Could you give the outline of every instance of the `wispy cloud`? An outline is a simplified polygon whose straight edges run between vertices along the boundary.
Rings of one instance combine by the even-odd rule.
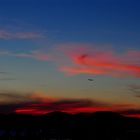
[[[3,98],[14,100],[21,99],[23,100],[26,99],[26,95],[21,95],[15,92],[9,92],[11,93],[4,91],[6,92],[2,91],[4,92],[0,92],[0,97]]]
[[[33,50],[35,51],[31,51],[26,53],[19,53],[21,52],[17,53],[6,51],[0,51],[0,56],[8,56],[12,57],[27,58],[34,59],[42,61],[46,61],[50,60],[50,55],[44,52],[37,50]]]
[[[140,84],[130,84],[129,83],[128,88],[132,94],[133,93],[136,97],[140,97]]]
[[[43,33],[39,32],[27,32],[29,31],[25,32],[21,32],[17,31],[16,32],[7,30],[4,30],[0,29],[0,39],[5,39],[3,40],[7,39],[5,40],[12,39],[39,39],[46,38],[46,37]]]
[[[87,74],[106,75],[116,77],[140,77],[140,51],[129,50],[121,53],[119,53],[111,49],[101,50],[103,49],[97,49],[96,47],[92,46],[89,47],[87,44],[87,46],[73,45],[72,47],[66,46],[65,47],[63,52],[65,53],[65,57],[71,62],[71,65],[62,65],[60,68],[61,71],[74,75],[75,74]]]
[[[27,93],[29,92],[25,93],[14,91],[0,91],[0,97],[3,98],[10,99],[10,101],[14,100],[13,101],[18,99],[22,99],[23,102],[29,102],[27,101],[36,102],[43,102],[50,101],[54,101],[55,98],[48,97],[47,95],[43,93],[38,91],[29,93]]]
[[[30,58],[42,61],[47,61],[51,58],[49,56],[51,55],[44,53],[46,52],[42,52],[37,50],[36,51],[32,51],[29,53],[16,53],[12,55],[14,56],[24,58]]]
[[[0,71],[0,74],[4,75],[9,73],[2,71]]]
[[[0,78],[0,81],[11,81],[16,80],[18,79],[12,78]]]

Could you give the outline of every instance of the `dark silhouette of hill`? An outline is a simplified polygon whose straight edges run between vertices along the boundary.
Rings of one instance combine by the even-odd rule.
[[[0,140],[4,139],[8,140],[8,139],[12,140],[17,139],[28,139],[49,140],[53,139],[60,140],[94,140],[101,140],[105,139],[110,140],[135,140],[140,139],[140,119],[136,118],[130,118],[126,117],[114,112],[106,112],[100,111],[102,112],[88,113],[81,113],[73,115],[72,114],[68,114],[64,112],[52,112],[44,115],[40,115],[36,116],[31,115],[11,114],[7,115],[1,114],[0,117]]]

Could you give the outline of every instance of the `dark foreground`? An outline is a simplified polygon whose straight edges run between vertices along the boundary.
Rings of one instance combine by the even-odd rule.
[[[46,115],[37,116],[23,115],[12,114],[10,115],[0,115],[0,140],[16,140],[14,139],[23,140],[35,140],[33,139],[42,140],[140,140],[140,119],[132,118],[128,118],[112,112],[98,112],[90,114],[80,114],[72,115],[60,112],[54,112]]]

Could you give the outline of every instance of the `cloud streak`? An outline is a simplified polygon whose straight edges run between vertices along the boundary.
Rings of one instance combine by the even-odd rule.
[[[37,32],[15,32],[7,30],[4,30],[0,29],[0,39],[6,40],[17,39],[24,39],[22,40],[31,39],[40,39],[45,38],[45,35],[41,33]]]
[[[8,74],[5,72],[1,71],[0,74]]]
[[[129,84],[128,87],[131,93],[133,93],[135,96],[136,97],[140,98],[140,85],[138,84]]]
[[[33,50],[35,51],[31,51],[27,53],[17,53],[6,51],[0,51],[0,56],[5,56],[8,57],[6,56],[13,57],[24,58],[28,58],[37,60],[42,61],[46,61],[50,60],[50,55],[44,52],[37,50]]]
[[[1,71],[0,72],[0,76],[6,76],[10,74],[9,72]]]
[[[12,78],[0,78],[0,81],[11,81],[16,80],[18,79]]]

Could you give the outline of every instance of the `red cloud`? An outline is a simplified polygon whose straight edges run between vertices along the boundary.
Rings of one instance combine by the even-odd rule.
[[[99,111],[110,111],[117,112],[123,115],[130,117],[135,117],[140,118],[140,110],[138,109],[129,109],[129,105],[125,105],[122,107],[120,107],[124,105],[114,105],[112,103],[112,107],[111,105],[101,105],[100,102],[95,103],[87,100],[59,100],[57,101],[42,103],[41,102],[39,103],[24,104],[24,106],[20,107],[15,109],[15,112],[21,114],[28,114],[39,115],[44,114],[55,111],[59,111],[73,114],[80,113],[91,113]]]
[[[79,45],[78,48],[74,49],[72,48],[67,51],[65,51],[67,57],[68,57],[72,64],[71,66],[61,66],[60,70],[65,72],[69,74],[89,74],[106,75],[120,77],[126,77],[130,76],[135,77],[140,77],[140,51],[134,51],[132,50],[121,53],[118,53],[112,50],[107,50],[101,51],[103,50],[98,50],[95,48],[88,47],[84,49],[82,45],[81,51]]]
[[[56,111],[61,111],[70,113],[87,112],[94,112],[98,110],[98,111],[101,110],[109,110],[109,107],[103,107],[103,103],[101,103],[97,101],[92,101],[84,99],[58,99],[60,100],[49,101],[36,103],[32,103],[22,107],[18,108],[17,108],[15,112],[17,113],[30,114],[45,114],[49,112]],[[107,104],[106,106],[108,106]]]
[[[102,108],[96,107],[98,108],[94,107],[83,107],[71,108],[73,107],[69,108],[64,107],[61,109],[55,109],[51,110],[47,109],[40,109],[40,108],[39,104],[38,107],[36,106],[38,108],[33,107],[21,108],[15,110],[16,113],[23,114],[32,114],[36,115],[45,114],[50,112],[57,111],[65,112],[73,114],[78,113],[84,112],[84,113],[88,112],[87,113],[99,111],[109,111],[109,110],[108,108],[104,109],[106,108]]]
[[[42,102],[38,103],[24,104],[24,106],[17,108],[16,108],[15,112],[21,114],[32,114],[37,115],[44,114],[55,111],[60,111],[70,113],[72,114],[84,112],[82,113],[90,113],[100,111],[110,111],[117,112],[123,115],[131,117],[140,117],[140,110],[138,109],[128,109],[130,108],[130,105],[113,105],[106,104],[106,105],[99,102],[94,103],[94,102],[87,100],[74,100],[68,99],[70,100],[60,100],[48,102],[40,103]],[[132,105],[131,107],[132,108]]]
[[[45,94],[41,92],[36,92],[28,94],[21,94],[13,92],[8,92],[2,93],[4,92],[0,93],[0,98],[3,99],[7,100],[7,102],[2,103],[1,101],[0,106],[0,113],[11,113],[15,112],[21,114],[32,114],[37,115],[44,114],[55,111],[60,111],[70,113],[90,112],[103,111],[111,111],[118,112],[124,115],[128,116],[132,116],[139,117],[140,115],[140,110],[137,108],[139,107],[132,104],[114,104],[96,100],[96,99],[91,100],[89,99],[71,99],[59,98],[49,97]]]

